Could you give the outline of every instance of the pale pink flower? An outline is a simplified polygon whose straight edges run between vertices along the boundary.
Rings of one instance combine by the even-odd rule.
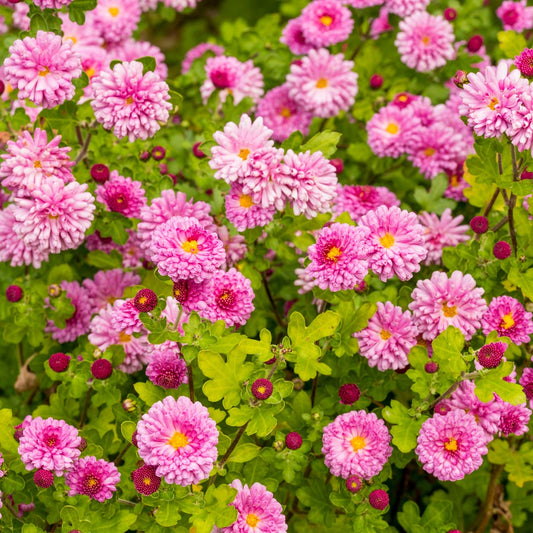
[[[93,280],[87,278],[83,282],[83,286],[87,291],[87,296],[95,313],[109,304],[113,304],[117,299],[122,298],[125,288],[141,284],[141,278],[137,273],[131,272],[126,272],[121,269],[111,269],[113,270],[101,271],[96,273]]]
[[[424,11],[429,4],[431,0],[385,0],[385,7],[389,12],[404,18],[416,12],[420,11]]]
[[[303,9],[300,17],[301,25],[305,40],[314,47],[323,47],[335,44],[347,40],[353,29],[354,23],[349,9],[343,6],[336,0],[314,0]]]
[[[94,28],[103,38],[108,43],[118,43],[131,37],[137,26],[140,20],[141,10],[138,0],[98,0],[96,8],[91,12],[92,16],[92,23]]]
[[[67,13],[60,13],[57,14],[61,20],[61,29],[63,32],[63,41],[67,42],[68,40],[72,41],[72,50],[80,53],[82,57],[82,61],[87,58],[87,54],[96,48],[100,48],[104,43],[102,37],[94,31],[91,18],[91,12],[85,12],[86,22],[82,25],[77,24],[70,19]]]
[[[165,63],[165,57],[160,48],[147,41],[140,41],[130,38],[119,43],[109,48],[109,56],[110,60],[131,61],[148,56],[153,57],[156,61],[156,67],[154,72],[163,80],[167,79],[168,69]]]
[[[333,211],[337,217],[344,212],[347,212],[354,221],[358,222],[360,218],[368,212],[376,209],[380,206],[392,207],[393,206],[399,206],[400,202],[394,193],[385,187],[375,187],[368,185],[345,185],[343,186],[339,185],[334,200]]]
[[[497,331],[498,335],[509,337],[514,344],[519,345],[530,342],[530,336],[533,332],[533,326],[532,313],[526,311],[521,303],[516,299],[506,295],[497,297],[492,299],[487,310],[483,316],[481,322],[484,334],[487,335],[492,331]]]
[[[207,52],[212,52],[215,56],[219,56],[224,54],[224,48],[215,44],[210,43],[206,42],[207,43],[202,43],[192,48],[186,53],[185,57],[182,62],[181,69],[182,74],[186,74],[190,69],[193,62],[197,59],[201,57]]]
[[[389,12],[386,7],[382,7],[377,18],[372,21],[371,26],[371,35],[372,39],[377,39],[383,33],[389,32],[394,29],[392,25],[390,25],[389,20]]]
[[[263,207],[254,201],[250,195],[244,193],[241,186],[234,182],[231,187],[230,191],[226,195],[225,200],[226,216],[231,223],[236,227],[238,231],[243,231],[259,226],[264,226],[271,222],[277,209],[273,206]]]
[[[302,18],[300,17],[289,20],[287,24],[282,31],[282,36],[279,41],[288,46],[289,50],[296,55],[301,55],[306,54],[311,50],[316,48],[306,40],[303,29]]]
[[[245,257],[248,250],[244,236],[240,235],[231,235],[227,226],[219,226],[217,229],[217,233],[219,238],[223,243],[226,254],[226,259],[224,267],[228,269],[235,265]]]

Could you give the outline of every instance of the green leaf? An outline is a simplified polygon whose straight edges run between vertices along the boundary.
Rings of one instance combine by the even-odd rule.
[[[299,151],[304,152],[308,150],[312,152],[320,151],[325,158],[330,158],[336,152],[338,143],[341,137],[340,133],[327,130],[326,131],[320,132],[313,136],[308,142],[301,146]]]
[[[488,459],[491,463],[503,465],[505,470],[509,475],[509,479],[519,487],[523,487],[525,483],[533,481],[533,443],[529,442],[523,443],[518,450],[511,448],[509,442],[499,439],[494,439],[489,446]]]
[[[478,377],[474,379],[476,396],[483,402],[490,402],[494,397],[494,392],[505,401],[514,405],[518,405],[526,402],[526,397],[523,391],[523,387],[516,383],[507,382],[503,378],[507,376],[513,371],[514,365],[511,361],[502,363],[499,367],[484,372]]]
[[[134,384],[134,388],[141,399],[149,406],[150,406],[166,397],[167,395],[165,391],[159,387],[150,382],[139,382]]]
[[[533,301],[533,267],[523,272],[520,271],[517,266],[513,266],[510,270],[508,276],[508,280],[512,283],[517,286],[521,289],[524,296]]]
[[[95,518],[91,522],[91,533],[108,533],[112,531],[114,533],[125,533],[135,522],[137,518],[136,514],[126,510],[121,510],[111,517],[104,520],[103,521],[100,513],[97,514]]]
[[[135,432],[137,426],[134,422],[130,421],[124,421],[121,425],[121,433],[125,439],[129,442],[131,442],[133,433]]]
[[[11,409],[0,409],[0,439],[2,451],[9,452],[16,454],[18,453],[18,444],[14,437],[14,430],[13,428],[15,424],[13,420],[12,413]]]
[[[144,56],[140,58],[138,58],[135,60],[143,64],[143,74],[145,74],[150,71],[152,72],[155,71],[156,67],[156,61],[154,57],[148,56]]]
[[[106,253],[101,250],[93,250],[88,254],[86,259],[87,263],[99,269],[105,270],[118,268],[122,268],[122,257],[120,253],[116,250],[111,250],[111,253]]]
[[[391,429],[391,433],[393,437],[393,444],[403,453],[408,453],[416,447],[418,434],[423,423],[429,417],[425,416],[421,416],[417,419],[409,415],[408,408],[396,400],[392,400],[390,407],[383,408],[382,413],[383,418],[389,422],[394,424]]]
[[[179,499],[178,502],[174,501],[163,501],[154,512],[156,522],[162,526],[167,527],[171,527],[177,524],[181,517],[178,511],[179,509]]]
[[[255,458],[261,450],[261,448],[252,443],[245,443],[237,446],[230,456],[227,462],[244,463],[248,462]]]
[[[458,377],[462,371],[466,371],[467,367],[462,355],[462,350],[464,346],[464,337],[460,330],[452,326],[450,326],[443,332],[432,342],[433,352],[432,360],[438,363],[440,372],[448,373]]]
[[[514,58],[521,53],[523,49],[527,47],[527,43],[523,35],[511,30],[506,31],[500,31],[497,35],[500,49],[503,51],[507,58]]]

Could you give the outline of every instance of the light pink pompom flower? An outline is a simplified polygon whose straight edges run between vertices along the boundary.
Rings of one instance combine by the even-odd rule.
[[[304,136],[308,134],[309,129],[312,119],[312,114],[301,108],[289,94],[289,88],[286,83],[267,92],[264,97],[259,103],[256,112],[256,116],[262,117],[265,125],[273,131],[272,138],[277,141],[281,142],[286,139],[295,131],[300,131]]]
[[[132,299],[123,300],[119,299],[114,302],[113,307],[113,312],[110,325],[116,331],[122,332],[123,335],[132,335],[135,333],[147,333],[142,322],[139,317],[139,312],[135,307]]]
[[[156,467],[156,473],[159,477],[163,477],[167,483],[185,486],[198,483],[207,478],[217,457],[218,432],[215,421],[210,418],[208,410],[199,402],[192,403],[188,397],[181,396],[177,400],[169,396],[161,401],[155,403],[137,424],[137,439],[139,456],[144,460],[145,464]]]
[[[36,105],[51,108],[57,106],[70,99],[74,96],[75,90],[72,80],[80,76],[82,72],[80,55],[72,50],[72,42],[67,40],[64,44],[61,37],[51,32],[38,31],[35,38],[29,37],[15,41],[9,49],[10,56],[3,62],[5,81],[11,85],[13,89],[19,89],[18,98],[22,100],[27,98]]]
[[[353,29],[354,23],[349,9],[343,6],[336,0],[314,0],[303,9],[300,17],[302,30],[306,41],[314,47],[324,47],[345,41],[350,35]]]
[[[483,316],[481,322],[483,332],[486,336],[492,331],[497,331],[498,335],[509,337],[514,344],[519,345],[530,342],[530,336],[533,332],[533,326],[532,313],[526,311],[523,306],[517,299],[506,295],[497,297],[492,299],[487,310]]]
[[[335,215],[338,216],[346,211],[354,221],[358,222],[362,216],[382,205],[388,207],[399,206],[400,202],[394,193],[389,190],[385,187],[375,187],[368,185],[345,185],[343,186],[339,185],[334,200],[333,210]]]
[[[255,308],[253,302],[255,295],[251,285],[251,281],[234,268],[226,272],[222,271],[217,271],[209,283],[209,288],[207,289],[206,306],[200,313],[202,317],[214,322],[218,320],[224,320],[227,327],[244,325],[247,321]]]
[[[496,15],[502,20],[504,31],[511,30],[520,33],[525,30],[533,29],[533,7],[527,7],[527,3],[526,0],[515,1],[509,0],[504,0],[496,11]]]
[[[170,276],[173,281],[191,279],[197,283],[211,278],[217,270],[225,261],[225,254],[223,244],[215,233],[205,229],[198,220],[192,217],[175,216],[155,229],[150,245],[151,259],[157,266],[160,274]]]
[[[3,178],[2,185],[21,197],[41,185],[43,181],[49,178],[58,178],[66,184],[74,180],[71,169],[74,163],[69,157],[70,147],[59,147],[61,136],[57,135],[51,141],[47,143],[47,132],[36,127],[32,136],[28,131],[23,131],[16,141],[7,141],[7,152],[1,156],[3,160],[0,166],[0,177]]]
[[[396,370],[404,368],[409,364],[408,354],[412,347],[417,344],[418,331],[412,320],[411,313],[403,310],[389,302],[382,303],[378,301],[376,314],[369,320],[367,328],[353,334],[359,341],[359,351],[362,356],[368,359],[369,366],[376,367],[382,372],[390,369]]]
[[[333,475],[346,479],[350,476],[355,475],[365,480],[369,480],[380,473],[392,453],[392,447],[390,446],[391,436],[384,422],[374,414],[361,411],[353,411],[337,416],[334,421],[325,427],[323,431],[323,443],[322,452],[325,456],[325,463]]]
[[[356,9],[363,9],[367,7],[377,6],[378,5],[383,4],[385,0],[341,0],[344,5],[348,5]]]
[[[455,409],[443,415],[437,414],[423,423],[417,440],[418,444],[415,451],[425,471],[433,475],[441,481],[458,481],[479,468],[483,461],[483,455],[488,454],[483,429],[476,423],[475,416],[460,409]]]
[[[147,203],[144,189],[142,187],[142,183],[138,181],[134,181],[129,177],[124,177],[119,175],[118,171],[114,170],[110,173],[109,179],[104,183],[96,187],[96,197],[98,201],[106,206],[108,211],[116,212],[131,218],[140,218],[141,210]]]
[[[368,264],[367,257],[370,249],[367,243],[369,232],[367,228],[351,226],[347,224],[334,223],[321,229],[318,234],[316,243],[308,247],[308,254],[311,262],[306,269],[306,273],[316,279],[318,286],[322,289],[328,289],[332,291],[349,290],[362,281],[368,272]]]
[[[97,459],[93,455],[77,459],[72,470],[66,473],[65,478],[65,482],[69,489],[69,496],[82,495],[86,495],[95,500],[102,502],[111,498],[116,490],[116,485],[120,482],[121,475],[114,464],[103,459]]]
[[[87,191],[88,185],[71,182],[66,185],[60,180],[56,178],[50,178],[32,191],[31,196],[15,199],[13,214],[16,221],[15,231],[26,244],[44,252],[59,253],[64,250],[77,248],[83,241],[93,219],[94,205],[94,197]]]
[[[466,340],[470,340],[481,324],[481,318],[488,307],[482,296],[485,289],[477,287],[474,278],[469,274],[464,274],[459,271],[454,271],[449,278],[446,273],[437,271],[433,273],[430,279],[419,280],[411,295],[413,300],[408,306],[413,313],[413,319],[423,339],[431,341],[450,326],[458,328],[463,334]]]
[[[453,217],[451,209],[447,208],[442,214],[440,218],[434,213],[423,212],[419,214],[419,221],[424,229],[424,245],[428,253],[425,262],[426,265],[435,264],[441,264],[443,248],[448,247],[454,247],[461,243],[469,240],[468,232],[469,226],[465,224],[460,224],[463,220],[463,215]]]
[[[332,55],[325,49],[310,51],[308,56],[304,57],[299,64],[293,62],[287,80],[287,84],[289,88],[289,94],[299,106],[317,117],[327,118],[336,116],[340,111],[348,111],[353,104],[358,90],[357,80],[359,75],[352,71],[354,65],[353,61],[346,61],[342,54]]]
[[[160,48],[147,41],[138,41],[131,38],[124,41],[122,41],[109,48],[109,56],[110,60],[131,61],[148,56],[153,57],[156,61],[156,67],[154,72],[163,80],[167,79],[168,69],[165,61],[165,57]]]
[[[259,226],[264,226],[271,222],[276,212],[276,208],[272,206],[263,207],[254,201],[250,195],[244,193],[241,186],[234,182],[231,187],[225,198],[226,217],[240,232]]]
[[[188,382],[188,375],[187,366],[176,343],[168,341],[155,347],[148,360],[148,365],[146,369],[146,374],[153,383],[166,389],[177,389],[180,385]]]
[[[404,19],[399,24],[400,31],[397,35],[395,42],[402,61],[409,67],[421,72],[428,72],[445,65],[448,60],[454,59],[456,54],[453,46],[454,36],[452,25],[441,16],[434,16],[424,11],[418,11]]]
[[[375,210],[368,213],[359,219],[359,227],[364,227],[368,229],[368,246],[372,249],[367,257],[370,269],[380,277],[381,281],[385,281],[397,275],[400,280],[405,281],[409,279],[420,270],[420,263],[426,258],[427,252],[424,246],[424,228],[418,223],[416,214],[402,210],[396,206],[390,207],[380,206]]]
[[[116,137],[120,139],[127,136],[130,142],[139,139],[146,139],[153,136],[160,128],[160,123],[168,120],[172,106],[169,101],[169,86],[155,73],[150,71],[143,75],[143,64],[137,61],[117,63],[113,68],[106,68],[91,80],[94,98],[91,104],[97,121],[101,123],[105,129],[112,130]]]
[[[212,156],[209,165],[215,171],[215,178],[223,180],[230,183],[238,179],[239,175],[246,171],[249,156],[258,150],[272,147],[275,143],[271,139],[272,131],[264,126],[262,117],[258,118],[252,122],[248,115],[243,114],[238,125],[232,122],[225,124],[223,132],[219,131],[215,132],[213,138],[218,144],[211,149]]]
[[[233,502],[230,505],[234,506],[238,512],[236,521],[230,526],[218,530],[223,533],[285,533],[287,528],[285,517],[282,513],[282,507],[270,491],[267,490],[265,486],[257,482],[250,487],[246,483],[243,487],[241,480],[235,479],[230,486],[238,491]]]
[[[389,12],[404,18],[416,12],[420,11],[424,11],[429,4],[431,0],[385,0],[385,7]]]
[[[280,42],[288,46],[289,50],[296,55],[301,55],[306,54],[311,50],[316,48],[306,40],[303,30],[302,17],[297,17],[297,18],[289,20],[287,24],[282,31],[282,37],[280,38]]]
[[[81,453],[79,447],[82,441],[77,429],[64,421],[51,418],[44,419],[40,417],[34,417],[24,429],[22,436],[20,437],[18,451],[27,470],[42,468],[46,470],[53,471],[56,476],[62,476],[65,471],[71,469],[75,461]]]
[[[87,278],[83,282],[83,286],[87,292],[87,297],[91,303],[93,312],[97,312],[108,304],[112,304],[118,299],[122,297],[125,289],[131,286],[137,285],[141,283],[141,278],[137,273],[124,271],[121,269],[111,269],[113,270],[100,271],[96,273],[93,280]]]
[[[308,151],[296,154],[289,148],[284,157],[284,183],[290,188],[289,201],[296,215],[302,214],[309,219],[316,217],[318,213],[325,213],[330,211],[332,202],[336,195],[338,181],[335,169],[320,151],[312,153]]]
[[[212,52],[215,56],[219,56],[224,54],[224,48],[215,44],[210,43],[206,42],[198,45],[189,50],[186,54],[181,65],[181,70],[182,74],[186,74],[190,69],[193,62],[197,59],[201,57],[207,52]]]
[[[141,10],[139,0],[98,0],[96,8],[90,12],[91,16],[91,21],[95,30],[102,36],[106,43],[118,43],[131,37],[137,26],[140,20]]]

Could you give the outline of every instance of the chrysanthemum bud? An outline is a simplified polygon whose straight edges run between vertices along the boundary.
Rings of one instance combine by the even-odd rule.
[[[437,372],[439,367],[438,363],[437,363],[433,361],[429,361],[429,362],[425,364],[424,368],[427,373],[431,374]]]
[[[21,287],[17,285],[10,285],[6,290],[6,297],[8,301],[14,303],[20,301],[23,295],[23,291]]]
[[[133,304],[136,310],[140,312],[149,312],[153,310],[157,305],[157,296],[153,290],[147,288],[143,288],[136,295],[133,300]]]
[[[454,76],[453,79],[454,84],[459,88],[461,88],[467,83],[468,83],[467,73],[465,71],[459,70],[458,70]]]
[[[94,164],[91,168],[90,172],[92,177],[96,182],[100,183],[104,183],[109,179],[110,173],[109,169],[106,165],[102,164]]]
[[[446,8],[443,14],[445,19],[450,22],[456,19],[457,17],[457,11],[453,8]]]
[[[334,167],[337,174],[339,174],[343,171],[344,167],[344,165],[343,160],[339,158],[337,158],[329,160],[330,164]]]
[[[135,401],[131,399],[127,398],[122,402],[122,406],[125,411],[132,412],[136,410],[137,405]]]
[[[493,248],[493,253],[496,258],[502,260],[508,258],[511,254],[511,246],[505,241],[500,241],[496,242]]]
[[[142,151],[139,155],[139,159],[144,162],[150,159],[151,156],[150,152],[146,151]]]
[[[370,493],[369,498],[369,502],[372,507],[379,510],[384,510],[389,503],[389,497],[386,491],[380,489],[376,489]]]
[[[164,147],[160,146],[156,146],[152,149],[151,154],[153,159],[157,161],[163,160],[166,154],[166,150]]]
[[[62,352],[58,352],[51,355],[49,359],[49,365],[52,370],[59,373],[67,370],[68,369],[71,358],[70,356]]]
[[[57,284],[52,284],[48,286],[48,295],[52,298],[56,298],[60,296],[62,292],[62,288]]]
[[[206,155],[200,148],[202,142],[198,142],[193,145],[192,150],[194,156],[200,159],[206,157]]]
[[[275,451],[279,452],[283,450],[285,446],[285,444],[284,442],[280,440],[276,440],[273,444],[273,447]]]
[[[500,363],[505,352],[507,347],[506,343],[502,342],[496,342],[485,345],[481,348],[478,353],[478,362],[485,368],[493,368],[497,367]]]
[[[381,75],[377,74],[373,74],[370,79],[370,87],[375,90],[379,89],[383,84],[384,79]]]
[[[302,438],[300,434],[296,432],[291,432],[285,436],[285,443],[287,447],[288,448],[292,450],[296,450],[300,448],[302,444]]]
[[[106,379],[112,374],[113,368],[111,362],[106,359],[96,359],[91,366],[91,372],[94,377],[101,380]]]
[[[477,234],[483,234],[487,232],[489,225],[488,219],[484,216],[477,216],[472,218],[470,222],[470,226],[472,230]]]
[[[467,49],[472,53],[478,52],[481,47],[482,47],[484,43],[484,39],[481,35],[477,34],[470,38],[467,44]]]
[[[359,400],[361,393],[359,387],[355,384],[345,384],[340,387],[338,392],[340,399],[340,403],[347,405],[351,405]]]
[[[54,476],[53,472],[39,468],[34,474],[34,481],[37,486],[41,488],[48,488],[52,485],[54,480]]]
[[[361,480],[358,476],[354,475],[350,475],[346,480],[346,488],[352,493],[357,493],[362,487],[362,482]]]
[[[159,489],[161,482],[161,478],[156,475],[155,468],[154,466],[145,465],[131,472],[131,478],[138,493],[145,495],[151,495]]]

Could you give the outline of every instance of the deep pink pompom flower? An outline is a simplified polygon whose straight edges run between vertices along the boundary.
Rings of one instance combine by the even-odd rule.
[[[359,340],[359,353],[367,359],[371,368],[376,366],[381,372],[390,369],[396,370],[406,367],[409,363],[407,356],[412,347],[417,344],[418,331],[412,320],[411,313],[403,310],[389,302],[384,303],[378,302],[376,314],[369,320],[368,326],[353,335]]]
[[[238,512],[237,519],[231,526],[225,527],[220,530],[223,533],[285,533],[287,528],[285,517],[282,513],[282,505],[276,500],[271,492],[267,490],[265,486],[257,482],[250,487],[239,480],[235,479],[230,486],[238,491],[234,500],[230,505],[234,506]]]
[[[74,496],[79,494],[88,496],[92,499],[102,502],[111,498],[116,490],[116,486],[120,480],[121,476],[116,467],[113,463],[92,456],[88,456],[77,460],[74,465],[72,470],[66,473],[65,478],[65,482],[69,489],[69,496]]]
[[[502,401],[498,401],[497,405],[499,408],[500,417],[498,425],[500,436],[507,437],[512,434],[515,435],[523,435],[529,431],[528,425],[532,412],[525,404],[517,405],[513,405],[507,402]]]
[[[322,452],[325,456],[325,463],[334,476],[340,476],[345,479],[352,475],[368,480],[380,473],[392,452],[390,444],[391,436],[383,421],[374,414],[361,411],[353,411],[337,416],[335,420],[323,429],[323,443]]]
[[[394,193],[385,187],[375,187],[368,185],[348,185],[340,186],[339,184],[334,202],[333,209],[336,217],[346,211],[354,221],[358,222],[362,216],[382,205],[388,207],[399,206],[400,202]]]
[[[169,396],[161,401],[155,403],[137,424],[137,435],[138,453],[147,465],[155,466],[157,475],[164,478],[166,482],[186,486],[199,482],[207,478],[217,457],[218,432],[215,421],[210,418],[208,411],[200,402],[192,403],[188,397],[181,396],[177,400]]]
[[[372,491],[369,495],[369,504],[374,508],[378,510],[384,510],[388,506],[389,502],[389,497],[387,492],[381,489],[377,489]]]
[[[110,178],[103,184],[96,187],[96,196],[97,200],[105,205],[109,211],[117,212],[127,217],[136,218],[140,218],[141,210],[146,204],[146,199],[145,192],[140,181],[134,181],[129,177],[124,177],[119,175],[118,171],[115,170],[110,173]]]
[[[289,88],[289,94],[299,106],[317,117],[327,118],[335,116],[341,111],[347,111],[353,105],[358,89],[357,80],[359,75],[352,71],[354,65],[353,61],[346,61],[343,54],[332,55],[325,49],[310,51],[308,56],[304,57],[300,64],[292,63],[290,73],[287,77],[287,84]]]
[[[170,276],[173,281],[188,279],[198,282],[211,278],[219,267],[225,262],[225,253],[223,244],[215,233],[205,229],[196,218],[176,216],[155,229],[151,242],[151,259],[157,266],[160,274]]]
[[[459,271],[454,271],[449,278],[445,272],[433,272],[431,279],[419,280],[411,295],[413,301],[408,305],[412,312],[414,321],[423,339],[431,341],[450,326],[458,328],[464,335],[466,340],[470,340],[473,335],[480,326],[482,317],[487,308],[487,304],[482,297],[485,289],[477,287],[474,278],[469,274],[464,274]]]
[[[105,129],[113,131],[117,138],[122,139],[126,135],[131,143],[137,139],[146,139],[153,136],[160,128],[160,123],[168,120],[172,106],[169,101],[169,86],[155,73],[150,71],[143,75],[143,64],[138,61],[117,63],[113,68],[106,68],[91,80],[94,98],[91,103],[97,121],[101,123]]]
[[[415,272],[420,271],[420,263],[425,259],[427,252],[424,246],[424,228],[418,223],[416,214],[402,210],[396,206],[390,207],[381,206],[363,216],[359,221],[359,227],[367,228],[368,232],[367,242],[371,250],[367,256],[369,267],[374,273],[378,274],[381,280],[385,281],[397,275],[400,280],[405,281],[411,278]]]
[[[181,68],[182,74],[187,73],[190,69],[193,62],[197,59],[201,57],[207,52],[212,52],[215,56],[219,56],[224,54],[224,48],[220,46],[211,43],[205,42],[207,43],[202,43],[190,49],[185,55],[185,57],[182,62]]]
[[[15,41],[9,49],[10,56],[3,62],[5,80],[15,89],[19,89],[18,98],[22,100],[27,98],[36,105],[51,108],[59,105],[73,97],[75,90],[72,79],[79,77],[82,72],[80,55],[72,50],[72,41],[63,42],[61,37],[51,32],[38,31],[35,38],[29,37]]]
[[[96,8],[91,12],[91,16],[93,27],[107,43],[118,43],[131,37],[140,20],[141,10],[138,0],[98,0]]]
[[[366,241],[369,235],[369,229],[361,227],[356,227],[346,224],[335,223],[321,229],[318,235],[316,244],[309,246],[308,253],[311,262],[306,269],[306,273],[316,279],[318,286],[322,289],[328,289],[332,291],[349,290],[362,281],[368,272],[368,266],[367,257],[370,249]]]
[[[288,46],[289,50],[296,55],[301,55],[306,54],[315,47],[306,40],[303,30],[302,20],[300,16],[296,18],[289,20],[287,24],[282,31],[282,36],[279,41]]]
[[[478,358],[478,362],[482,367],[487,368],[496,368],[500,363],[505,352],[507,348],[507,344],[504,342],[494,342],[485,345],[479,349],[477,356]]]
[[[56,178],[51,178],[41,183],[40,187],[34,189],[30,196],[15,199],[13,211],[13,215],[16,221],[15,231],[25,244],[45,253],[59,253],[64,250],[77,248],[83,241],[93,219],[94,205],[94,197],[87,191],[88,185],[71,182],[66,185],[60,180]]]
[[[56,476],[62,476],[64,471],[73,468],[74,460],[79,457],[80,453],[79,447],[81,443],[81,438],[78,434],[78,430],[64,421],[51,418],[44,419],[39,416],[31,419],[25,427],[19,442],[18,451],[27,470],[42,469],[53,471]]]
[[[234,182],[231,187],[230,191],[226,195],[225,200],[226,216],[231,223],[236,227],[238,231],[244,231],[251,228],[259,226],[264,226],[273,220],[276,209],[274,206],[263,207],[254,201],[250,195],[244,194],[242,186]]]
[[[424,469],[441,481],[456,481],[478,469],[483,461],[482,456],[488,452],[485,442],[485,437],[482,429],[476,422],[474,415],[455,409],[443,415],[437,414],[423,423],[417,440],[418,444],[415,451]]]
[[[533,326],[532,313],[526,312],[522,304],[515,298],[508,296],[501,296],[492,299],[487,310],[483,316],[481,322],[484,334],[487,335],[492,331],[497,331],[499,336],[504,336],[509,337],[514,344],[519,345],[530,342],[530,336],[533,332]]]
[[[157,346],[149,356],[149,361],[146,369],[146,373],[149,379],[155,384],[167,389],[176,389],[182,384],[188,382],[187,366],[181,355],[179,348],[176,344],[168,341]]]
[[[524,77],[530,78],[533,77],[533,49],[529,48],[524,48],[519,55],[514,58],[514,64]]]
[[[526,0],[515,1],[509,0],[504,0],[496,11],[496,15],[502,20],[504,31],[513,30],[518,33],[533,28],[533,7],[527,7],[527,3]]]
[[[395,42],[402,61],[409,67],[421,72],[428,72],[442,66],[455,57],[455,51],[453,46],[454,36],[452,25],[441,16],[434,16],[424,11],[417,11],[403,20],[399,24],[400,31],[397,35]]]
[[[347,40],[353,29],[354,23],[349,9],[343,6],[336,0],[314,0],[303,9],[300,17],[302,30],[305,40],[314,47],[324,47]]]

